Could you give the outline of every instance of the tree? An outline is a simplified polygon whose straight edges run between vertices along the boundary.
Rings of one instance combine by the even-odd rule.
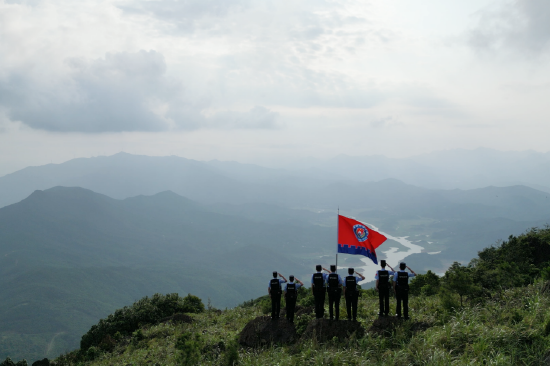
[[[409,288],[409,292],[414,295],[418,295],[423,294],[427,296],[433,295],[437,293],[439,289],[440,284],[440,280],[439,276],[430,270],[425,274],[419,274],[414,277],[410,284]]]
[[[474,284],[470,268],[462,266],[459,262],[454,262],[452,266],[447,270],[443,278],[445,288],[453,292],[458,294],[460,297],[460,305],[463,306],[463,297],[473,293],[477,288]]]

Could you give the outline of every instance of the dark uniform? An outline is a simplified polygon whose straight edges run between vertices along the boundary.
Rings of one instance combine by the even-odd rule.
[[[297,295],[300,284],[295,283],[291,282],[286,285],[285,297],[286,305],[286,317],[289,322],[293,323],[296,303],[297,299]]]
[[[346,289],[345,293],[346,307],[348,318],[350,320],[356,321],[357,315],[358,296],[357,281],[357,276],[350,275],[345,278],[345,285]]]
[[[378,288],[379,300],[379,315],[381,316],[383,315],[388,316],[390,310],[389,307],[389,297],[390,287],[389,276],[394,273],[383,269],[377,271]]]
[[[327,289],[329,301],[329,314],[331,321],[333,318],[333,306],[335,309],[335,315],[337,322],[339,319],[339,307],[341,296],[341,280],[340,276],[336,273],[330,273],[328,276],[328,285]]]
[[[405,271],[401,270],[396,272],[395,279],[396,277],[396,298],[397,302],[396,309],[396,314],[397,318],[401,318],[402,313],[401,312],[401,303],[403,303],[403,311],[405,320],[409,319],[408,304],[409,287],[408,282],[410,274]]]
[[[271,297],[272,305],[272,319],[277,319],[279,318],[281,297],[282,291],[281,280],[277,279],[278,278],[274,278],[270,280]]]
[[[319,272],[312,275],[312,280],[313,290],[315,302],[315,308],[316,318],[323,318],[324,314],[324,306],[326,290],[325,285],[325,275]]]

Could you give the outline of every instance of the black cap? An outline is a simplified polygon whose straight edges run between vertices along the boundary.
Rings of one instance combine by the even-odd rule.
[[[400,269],[404,270],[406,267],[406,263],[405,262],[401,262],[400,265]]]
[[[336,272],[336,265],[332,265],[330,266],[331,272]]]
[[[291,281],[291,283],[294,279],[295,278],[294,275],[290,275],[289,277],[289,281]]]
[[[278,274],[278,272],[277,271],[273,271],[273,277],[276,278],[277,278]]]
[[[318,264],[320,265],[316,265],[316,269],[317,271],[321,271],[322,269],[322,265]]]
[[[354,272],[354,268],[348,268],[348,272],[349,274],[353,274]]]
[[[385,267],[386,265],[386,260],[381,260],[380,263],[382,267]]]

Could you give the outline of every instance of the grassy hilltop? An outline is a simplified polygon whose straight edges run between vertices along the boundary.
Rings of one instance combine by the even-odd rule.
[[[307,334],[306,328],[313,320],[313,314],[303,314],[295,320],[299,340],[290,344],[272,344],[257,348],[246,348],[237,343],[238,336],[248,322],[269,312],[269,301],[267,296],[252,300],[234,308],[221,311],[205,305],[196,296],[158,295],[140,300],[130,307],[119,310],[105,319],[83,336],[80,349],[61,356],[54,361],[56,365],[292,365],[471,365],[541,365],[550,362],[550,228],[533,229],[517,237],[512,236],[500,245],[486,248],[467,267],[456,263],[441,278],[430,272],[414,279],[411,283],[410,305],[412,316],[410,321],[397,322],[385,332],[373,331],[372,324],[378,317],[378,296],[373,290],[363,290],[359,303],[359,321],[366,331],[363,335],[352,334],[345,340],[332,339],[321,341],[321,335]],[[301,306],[312,305],[312,295],[304,288],[298,301]],[[171,320],[165,318],[175,313],[187,313]],[[346,318],[345,309],[341,306],[342,318]]]

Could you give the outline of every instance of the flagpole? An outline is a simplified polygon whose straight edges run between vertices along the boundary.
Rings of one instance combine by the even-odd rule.
[[[337,274],[338,266],[338,247],[339,229],[339,206],[338,206],[337,223],[337,243],[336,260],[336,272]]]

